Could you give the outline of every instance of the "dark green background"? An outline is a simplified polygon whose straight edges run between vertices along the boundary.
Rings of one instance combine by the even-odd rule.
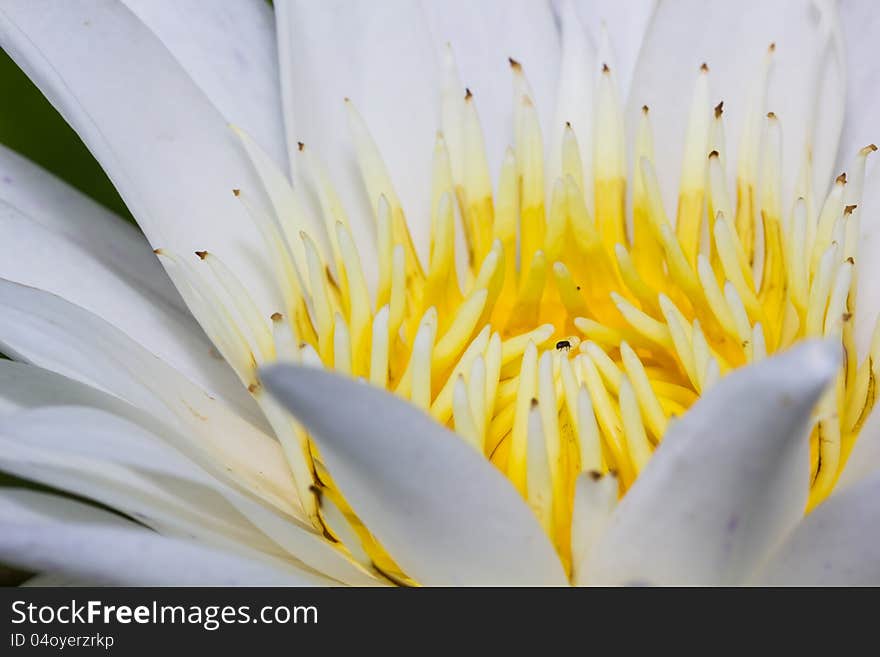
[[[24,155],[129,220],[130,214],[106,175],[77,136],[9,57],[0,49],[0,142]],[[19,583],[26,575],[0,565],[0,586]],[[0,472],[0,485],[31,485]]]

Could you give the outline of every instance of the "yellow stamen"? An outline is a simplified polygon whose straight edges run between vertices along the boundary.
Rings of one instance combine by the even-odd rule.
[[[494,195],[476,97],[461,88],[450,48],[445,52],[440,128],[434,143],[430,217],[430,244],[414,245],[399,197],[363,118],[347,103],[354,146],[375,227],[375,246],[355,242],[342,204],[316,154],[301,144],[299,154],[320,206],[320,221],[309,217],[283,176],[247,136],[241,137],[270,198],[269,209],[247,190],[235,190],[261,234],[286,307],[272,317],[271,330],[237,277],[212,253],[198,252],[207,265],[161,252],[187,301],[198,307],[204,329],[262,408],[281,442],[303,508],[316,529],[342,542],[337,547],[364,570],[407,580],[336,489],[309,436],[266,397],[256,376],[257,366],[275,359],[332,369],[394,392],[448,427],[508,477],[534,511],[576,581],[582,574],[585,535],[577,500],[587,480],[623,496],[647,465],[671,422],[732,369],[764,358],[806,337],[839,340],[847,356],[835,383],[818,405],[811,437],[811,508],[829,495],[875,402],[880,354],[880,327],[861,363],[855,343],[861,193],[866,160],[877,147],[862,148],[848,174],[840,175],[825,199],[813,198],[809,144],[799,166],[794,198],[783,198],[780,119],[764,110],[772,46],[750,89],[736,162],[726,149],[722,106],[710,104],[707,66],[701,67],[690,105],[680,170],[660,170],[655,162],[648,107],[643,108],[633,149],[631,241],[626,227],[627,165],[622,112],[612,69],[604,64],[596,79],[591,126],[554,125],[554,162],[546,162],[537,106],[521,65],[510,59],[514,91],[512,147],[506,149]],[[677,207],[671,221],[660,191],[660,180],[680,173]],[[374,297],[362,262],[377,263]],[[424,271],[415,247],[429,247]],[[725,175],[736,168],[736,197]],[[331,501],[320,509],[317,490]]]

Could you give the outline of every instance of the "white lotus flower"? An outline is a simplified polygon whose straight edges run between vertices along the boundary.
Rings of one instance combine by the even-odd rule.
[[[869,2],[704,2],[430,2],[274,2],[200,2],[19,0],[0,5],[0,43],[72,125],[111,178],[147,237],[9,150],[0,151],[3,235],[0,245],[0,349],[15,360],[0,362],[0,469],[118,509],[126,518],[60,495],[5,488],[0,499],[0,560],[45,574],[36,581],[125,584],[880,584],[880,437],[872,419],[880,339],[871,339],[880,298],[874,257],[880,173],[866,174],[868,121],[877,111],[871,33],[878,14]]]

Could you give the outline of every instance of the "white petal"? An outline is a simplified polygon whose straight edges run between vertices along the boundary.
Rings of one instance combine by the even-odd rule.
[[[97,256],[87,247],[27,216],[0,200],[0,229],[4,237],[0,242],[0,277],[53,293],[92,312],[120,329],[147,349],[181,371],[213,394],[217,394],[252,415],[257,412],[253,400],[247,395],[235,374],[223,360],[217,358],[213,346],[187,311],[171,304],[131,277],[118,265]],[[153,273],[167,284],[168,279],[156,262]],[[146,244],[142,242],[141,246],[155,261]],[[122,240],[117,249],[124,252],[126,245]]]
[[[327,581],[277,560],[258,555],[248,558],[180,539],[165,537],[104,511],[62,497],[22,490],[3,489],[0,493],[0,517],[4,530],[0,535],[0,559],[15,566],[34,571],[46,571],[114,585],[145,586],[195,586],[286,585],[293,586],[326,585]]]
[[[803,586],[880,586],[880,474],[876,473],[858,484],[824,502],[799,524],[762,569],[755,581],[764,585]]]
[[[530,584],[559,585],[567,583],[558,556],[530,510],[503,475],[462,440],[407,403],[372,386],[323,371],[280,364],[263,372],[263,381],[271,392],[307,427],[320,448],[325,464],[354,510],[405,571],[424,585],[518,585]]]
[[[20,410],[56,405],[90,407],[124,420],[126,425],[140,427],[140,436],[169,446],[213,476],[207,479],[199,478],[199,482],[220,494],[256,527],[294,557],[326,575],[350,584],[373,585],[375,580],[353,565],[309,526],[301,524],[293,518],[249,495],[244,480],[227,470],[226,463],[195,449],[190,438],[175,431],[154,417],[117,398],[78,382],[27,364],[10,361],[0,361],[0,416]],[[138,468],[145,464],[121,442],[99,453],[108,461]],[[255,461],[245,469],[266,472],[264,463]],[[174,461],[180,468],[181,458],[178,454]],[[190,465],[188,472],[192,475],[195,465]],[[63,450],[65,445],[58,445],[56,449]],[[76,445],[66,447],[76,449]],[[64,434],[57,438],[63,440]]]
[[[49,231],[77,244],[95,258],[120,271],[173,306],[186,310],[186,306],[162,269],[148,242],[137,228],[42,168],[4,146],[0,145],[0,198]]]
[[[834,490],[835,495],[874,473],[880,472],[880,412],[875,408],[863,426]]]
[[[288,486],[284,469],[276,470],[275,458],[283,458],[273,441],[264,443],[254,450],[242,449],[236,446],[237,440],[247,434],[237,434],[226,444],[221,435],[202,441],[199,436],[176,431],[166,420],[134,406],[126,401],[86,384],[29,364],[0,359],[0,414],[7,415],[18,411],[56,405],[86,407],[101,410],[135,425],[175,449],[222,481],[247,491],[246,483],[260,473],[275,481],[269,486],[285,490]],[[223,490],[218,483],[217,490]]]
[[[200,249],[215,252],[236,272],[267,316],[282,307],[265,262],[260,235],[230,190],[241,187],[258,194],[261,187],[225,119],[161,42],[130,10],[120,3],[57,3],[40,0],[4,3],[0,12],[0,45],[30,77],[76,131],[102,165],[153,246],[186,255]]]
[[[592,582],[605,584],[646,583],[673,585],[738,583],[801,516],[807,501],[809,474],[808,425],[812,408],[840,364],[839,345],[809,341],[775,357],[734,372],[719,382],[682,417],[672,423],[654,457],[615,510],[606,532],[589,563]]]
[[[329,577],[352,584],[365,585],[375,584],[376,580],[354,565],[312,528],[277,512],[216,479],[170,446],[181,439],[169,436],[169,430],[161,427],[147,428],[106,412],[93,409],[64,406],[15,414],[0,421],[0,463],[5,471],[98,501],[166,534],[198,537],[200,541],[235,550],[257,550],[278,556],[291,556]],[[70,440],[72,430],[76,432],[76,440]]]
[[[262,454],[251,460],[249,450],[236,451],[229,448],[234,444],[234,440],[224,449],[212,449],[196,437],[179,432],[159,417],[144,411],[117,397],[80,382],[32,365],[0,359],[0,423],[5,421],[5,417],[16,412],[52,406],[85,407],[125,420],[126,424],[139,428],[141,436],[151,435],[154,441],[169,446],[214,476],[214,489],[222,493],[225,489],[224,482],[233,486],[240,482],[239,471],[250,472],[269,472],[275,474],[271,463],[263,463],[263,459],[282,458],[279,452],[259,450]],[[122,459],[122,463],[132,465],[132,452],[121,449],[107,451],[102,455],[106,460]],[[210,481],[200,477],[199,483],[211,485]],[[283,488],[285,484],[277,484]]]
[[[29,411],[8,416],[0,423],[0,469],[15,475],[101,502],[165,534],[196,538],[203,542],[232,549],[246,547],[265,552],[281,553],[217,492],[223,486],[172,449],[138,427],[113,416],[93,409],[62,407]]]
[[[377,586],[383,584],[373,575],[364,571],[321,536],[277,511],[247,497],[239,495],[229,499],[252,523],[293,557],[324,575],[349,585],[358,586]]]
[[[735,162],[750,90],[771,43],[776,43],[765,106],[760,115],[772,110],[781,120],[783,143],[783,205],[786,213],[792,205],[794,182],[802,166],[808,134],[813,140],[814,179],[818,198],[832,182],[843,115],[844,89],[843,54],[836,9],[832,3],[791,0],[772,2],[749,0],[733,3],[722,0],[681,0],[658,4],[645,38],[634,73],[627,111],[629,134],[635,134],[642,105],[650,106],[655,138],[657,168],[667,208],[674,217],[688,113],[682,99],[691,99],[699,65],[704,62],[709,66],[713,103],[723,100],[728,162]],[[816,84],[817,70],[822,72],[822,84]],[[728,166],[731,179],[736,166]]]
[[[222,461],[207,457],[206,450],[193,444],[193,439],[177,431],[158,417],[142,410],[117,397],[90,386],[39,367],[14,361],[0,360],[0,424],[6,423],[6,417],[17,412],[54,406],[80,407],[79,413],[86,408],[101,411],[100,415],[106,415],[123,420],[129,425],[140,429],[139,435],[152,437],[153,441],[172,448],[217,477],[214,487],[217,491],[225,490],[220,481],[230,481]],[[121,447],[105,451],[102,455],[106,460],[122,459],[122,464],[137,465],[136,457]],[[199,483],[210,485],[210,481],[199,477]],[[263,466],[255,462],[252,467],[256,470]],[[79,445],[75,443],[66,449],[76,449]],[[27,414],[18,414],[17,418],[24,418]]]
[[[565,124],[571,124],[576,137],[585,181],[593,181],[593,110],[595,81],[598,70],[594,42],[589,37],[576,12],[574,3],[569,0],[559,8],[560,15],[562,44],[560,73],[557,96],[555,121],[550,130],[551,149],[547,184],[553,185],[562,174],[562,143]],[[592,211],[592,184],[586,185],[581,181],[576,181],[584,190],[588,208]]]
[[[620,2],[616,0],[574,0],[579,15],[594,42],[598,42],[604,25],[614,51],[614,58],[617,70],[616,76],[621,86],[622,97],[626,99],[639,52],[658,0],[631,0],[627,2]]]
[[[839,153],[839,170],[847,167],[859,149],[870,143],[880,143],[880,127],[877,120],[880,115],[880,72],[876,66],[877,50],[877,35],[880,31],[880,17],[875,3],[870,0],[843,0],[839,6],[841,25],[845,48],[847,70],[846,83],[846,110]]]
[[[296,142],[304,142],[326,165],[351,221],[352,231],[370,280],[373,271],[374,221],[353,148],[344,99],[349,97],[364,119],[382,155],[404,209],[418,251],[425,263],[428,249],[431,166],[437,114],[438,83],[437,69],[424,21],[417,4],[408,0],[321,2],[306,0],[283,0],[275,3],[279,48],[281,82],[289,151],[296,154]]]
[[[868,355],[875,325],[880,314],[880,286],[878,282],[880,275],[880,260],[876,256],[880,247],[880,168],[875,154],[868,158],[867,169],[861,202],[857,211],[861,236],[858,246],[858,256],[855,338],[858,355],[861,360]],[[843,489],[880,469],[880,415],[875,408],[863,426],[838,482],[836,490]]]
[[[572,577],[575,584],[581,584],[588,581],[589,559],[592,550],[598,542],[606,528],[609,519],[617,503],[618,491],[618,483],[616,477],[610,475],[603,477],[597,472],[584,472],[576,479],[572,524],[572,556],[573,572]]]
[[[463,86],[472,91],[481,119],[492,179],[497,181],[506,148],[513,143],[511,74],[508,57],[521,63],[535,96],[545,142],[549,145],[555,119],[554,115],[560,66],[560,38],[549,2],[530,0],[494,0],[477,2],[457,0],[439,2],[427,0],[422,3],[439,59],[443,56],[447,44],[451,44]]]
[[[11,414],[0,419],[0,431],[5,439],[28,449],[43,450],[54,454],[111,463],[147,473],[178,479],[196,486],[220,489],[222,485],[158,437],[132,422],[100,409],[65,405],[44,407]],[[70,431],[76,431],[76,439],[71,441]]]
[[[26,363],[0,359],[0,416],[19,411],[53,405],[72,406],[85,406],[102,409],[129,420],[151,431],[157,427],[164,426],[159,418],[133,406],[119,398],[93,387],[42,368]]]
[[[277,165],[285,169],[288,165],[280,98],[274,22],[270,5],[262,0],[176,0],[172,2],[157,2],[153,0],[124,0],[125,4],[156,34],[229,123],[235,124],[248,131],[264,149],[270,153]]]
[[[163,418],[171,418],[166,402],[156,403],[168,394],[161,389],[160,381],[173,381],[172,386],[184,386],[192,395],[196,391],[213,403],[208,407],[229,413],[233,410],[243,418],[261,428],[266,426],[265,420],[252,404],[230,407],[206,393],[117,328],[84,309],[48,292],[0,278],[0,307],[4,308],[0,321],[0,342],[6,346],[5,355],[27,362],[31,362],[105,390]],[[67,349],[58,347],[67,344]]]
[[[190,448],[226,467],[249,489],[271,503],[296,515],[297,496],[291,476],[278,443],[112,327],[93,315],[48,293],[0,280],[0,348],[4,353],[112,393],[175,428],[187,439]]]
[[[857,295],[855,337],[860,357],[867,355],[876,320],[880,314],[880,258],[876,257],[880,249],[880,167],[876,160],[880,160],[875,152],[868,160],[862,199],[858,211],[860,225],[861,239],[858,246]]]

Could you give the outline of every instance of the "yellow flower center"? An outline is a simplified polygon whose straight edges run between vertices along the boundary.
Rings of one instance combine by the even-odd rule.
[[[272,316],[273,329],[254,309],[244,288],[213,254],[200,253],[227,294],[225,300],[204,288],[188,263],[175,259],[217,319],[205,328],[265,410],[290,462],[305,514],[357,560],[397,580],[405,581],[335,488],[307,434],[263,393],[255,374],[257,364],[278,359],[293,360],[363,378],[420,407],[505,473],[534,511],[569,568],[573,489],[580,473],[616,474],[621,495],[636,480],[671,422],[730,370],[751,363],[809,336],[834,336],[845,347],[845,367],[816,410],[812,433],[811,507],[828,495],[874,402],[877,339],[867,360],[858,363],[854,341],[859,196],[865,161],[874,146],[861,150],[850,178],[839,176],[821,207],[814,202],[807,151],[793,209],[782,206],[779,121],[763,111],[763,90],[747,116],[736,171],[736,205],[728,196],[722,106],[711,109],[705,64],[699,71],[686,138],[675,222],[665,212],[656,178],[648,107],[644,108],[636,140],[633,173],[627,181],[623,119],[610,69],[604,66],[597,82],[591,177],[585,175],[575,130],[565,125],[557,178],[545,187],[544,145],[535,106],[519,63],[510,61],[515,81],[514,146],[507,151],[494,194],[474,97],[469,93],[443,98],[443,130],[435,143],[429,262],[419,261],[398,196],[366,126],[348,100],[353,141],[374,215],[377,239],[378,283],[372,295],[361,264],[367,248],[353,241],[346,214],[321,164],[306,146],[299,145],[322,209],[325,236],[317,240],[293,194],[245,135],[241,135],[272,197],[275,215],[249,201],[248,190],[236,191],[262,230],[288,308]],[[632,214],[626,214],[628,184]]]

